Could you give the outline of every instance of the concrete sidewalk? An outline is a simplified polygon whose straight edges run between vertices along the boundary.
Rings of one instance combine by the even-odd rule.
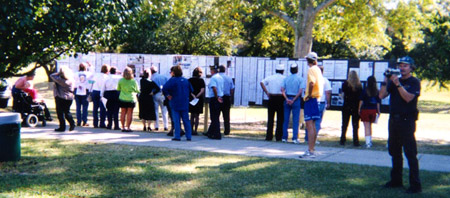
[[[221,140],[211,140],[202,135],[198,136],[193,136],[192,141],[188,143],[183,137],[181,142],[175,142],[163,132],[147,133],[141,132],[125,133],[110,130],[78,127],[72,132],[67,131],[63,133],[54,132],[55,126],[50,125],[46,127],[26,128],[22,128],[21,134],[21,138],[53,139],[70,140],[93,142],[112,143],[141,146],[149,146],[188,150],[203,151],[230,154],[265,157],[285,158],[301,160],[330,162],[389,167],[391,166],[391,159],[387,151],[379,151],[316,146],[316,158],[299,159],[299,156],[303,154],[307,149],[307,145],[303,144],[297,145],[290,143],[271,142],[256,140],[247,140],[226,137]],[[450,156],[427,154],[418,154],[420,170],[446,172],[450,172]],[[403,166],[407,167],[406,158]]]

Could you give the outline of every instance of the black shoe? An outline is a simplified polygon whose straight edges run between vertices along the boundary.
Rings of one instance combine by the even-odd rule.
[[[198,132],[193,132],[192,135],[197,136],[199,135]]]
[[[186,139],[187,141],[191,141],[191,139]]]
[[[422,191],[421,187],[419,187],[413,188],[412,187],[408,188],[405,192],[408,194],[421,193]]]
[[[156,131],[157,131],[160,129],[158,128],[153,129]]]
[[[73,131],[75,129],[75,125],[71,125],[69,128],[69,131]]]
[[[388,182],[382,187],[387,188],[399,188],[403,187],[403,184],[401,183],[395,183],[391,181]]]
[[[121,128],[119,127],[115,127],[114,130],[121,130]]]
[[[201,133],[205,136],[209,136],[209,133],[205,132]]]
[[[230,135],[230,132],[224,132],[224,135]]]
[[[170,140],[175,141],[181,141],[181,139],[173,138]]]
[[[152,129],[149,127],[147,127],[147,130],[151,132],[152,132]]]
[[[272,138],[265,138],[265,141],[272,141]],[[281,141],[281,140],[280,139],[280,141]]]
[[[58,128],[53,130],[56,132],[64,132],[65,130],[66,129]]]
[[[102,125],[104,126],[100,126],[100,128],[107,128],[106,125]]]
[[[52,121],[54,120],[50,117],[45,118],[46,121]]]
[[[143,127],[143,131],[146,131],[148,129],[145,127]]]
[[[170,132],[166,135],[169,136],[173,136],[173,132]]]
[[[111,130],[113,128],[108,126],[107,125],[106,129]]]
[[[185,132],[183,131],[181,131],[180,137],[184,136],[185,134]]]
[[[77,123],[77,126],[81,126],[81,123]]]
[[[168,129],[169,128],[164,128],[164,131],[167,131]]]
[[[345,146],[345,142],[341,141],[339,143],[340,145]]]
[[[211,135],[207,137],[210,139],[221,140],[221,136],[220,135],[216,136],[215,135]]]

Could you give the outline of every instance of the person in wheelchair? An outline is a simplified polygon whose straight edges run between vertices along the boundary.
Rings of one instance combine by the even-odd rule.
[[[21,113],[22,117],[26,122],[30,119],[39,119],[34,121],[30,120],[31,122],[44,121],[52,121],[52,118],[45,102],[39,95],[36,89],[33,88],[32,82],[35,75],[35,71],[31,71],[24,76],[18,79],[12,89],[13,101],[13,111]],[[28,116],[33,113],[36,117],[32,116]]]

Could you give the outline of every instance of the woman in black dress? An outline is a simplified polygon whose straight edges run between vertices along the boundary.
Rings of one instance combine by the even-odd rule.
[[[150,125],[151,127],[151,122],[152,120],[156,120],[156,116],[154,106],[153,95],[160,91],[160,89],[156,84],[155,82],[151,81],[150,75],[150,71],[147,69],[145,70],[144,71],[143,76],[140,81],[140,92],[141,92],[139,96],[139,118],[142,120],[143,124],[143,131],[152,131]],[[148,122],[148,128],[146,124],[146,123]]]
[[[189,111],[191,114],[191,118],[190,118],[192,129],[192,135],[198,135],[197,131],[199,122],[199,115],[203,113],[204,100],[205,84],[204,80],[201,78],[202,72],[201,68],[199,67],[198,67],[194,69],[192,76],[189,80],[194,90],[191,94],[190,97],[190,101],[191,101],[196,98],[199,99],[199,100],[196,105],[189,105]]]

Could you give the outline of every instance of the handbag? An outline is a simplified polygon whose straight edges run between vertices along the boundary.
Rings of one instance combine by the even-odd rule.
[[[88,92],[89,93],[86,99],[88,102],[92,102],[92,98],[91,94],[92,92],[93,84],[92,82],[90,90],[92,91]]]

